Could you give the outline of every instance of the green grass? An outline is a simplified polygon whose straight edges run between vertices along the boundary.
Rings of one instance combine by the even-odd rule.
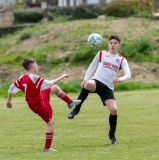
[[[103,106],[97,94],[90,94],[88,98],[83,105],[80,114],[78,115],[72,120],[67,119],[67,115],[70,111],[64,102],[60,100],[54,95],[51,98],[51,103],[54,109],[55,130],[55,134],[53,142],[53,147],[59,151],[57,152],[50,152],[44,153],[42,151],[44,144],[46,125],[38,116],[31,112],[24,101],[24,99],[15,97],[13,99],[13,108],[8,110],[5,106],[6,100],[1,98],[0,121],[0,160],[45,160],[43,159],[52,160],[54,159],[59,160],[129,160],[155,160],[159,159],[158,140],[159,133],[158,120],[159,106],[158,90],[147,91],[117,92],[115,94],[118,106],[118,123],[116,135],[120,144],[116,145],[111,145],[107,135],[109,128],[108,118],[109,114],[107,107]],[[76,99],[77,94],[69,94],[72,98]]]
[[[0,65],[6,65],[10,68],[15,68],[20,66],[21,61],[24,57],[31,56],[35,58],[40,63],[39,57],[44,59],[43,64],[48,63],[48,59],[46,55],[49,55],[50,53],[58,58],[58,55],[54,55],[54,52],[61,50],[59,55],[68,56],[69,60],[78,51],[79,54],[88,54],[87,57],[83,57],[83,61],[91,59],[89,55],[93,50],[89,48],[87,43],[87,39],[90,34],[95,32],[101,34],[104,41],[102,46],[100,49],[107,50],[107,40],[110,35],[114,33],[119,35],[122,39],[122,45],[119,53],[120,53],[133,61],[137,59],[141,61],[146,60],[156,62],[158,62],[158,59],[156,61],[156,55],[158,57],[158,49],[154,49],[159,45],[155,40],[159,37],[156,36],[158,32],[158,22],[154,20],[146,19],[141,20],[140,24],[138,18],[134,18],[120,19],[119,18],[113,19],[111,17],[107,17],[104,19],[96,19],[80,20],[57,23],[51,21],[45,24],[37,24],[30,28],[26,28],[9,35],[0,38],[0,54],[2,57],[0,60]],[[153,58],[150,58],[148,54],[146,56],[150,59],[143,59],[145,52],[150,54],[151,52]],[[63,18],[63,17],[56,19],[60,22]],[[118,29],[117,31],[115,25],[119,25]],[[156,46],[153,49],[152,46]],[[139,48],[138,50],[133,48]],[[123,32],[123,28],[125,32]],[[16,61],[18,57],[18,61]],[[16,66],[15,61],[17,64]],[[133,58],[136,57],[136,59]]]

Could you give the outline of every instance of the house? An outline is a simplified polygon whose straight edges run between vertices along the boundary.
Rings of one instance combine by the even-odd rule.
[[[30,7],[38,7],[40,6],[42,2],[46,2],[51,6],[66,7],[75,7],[81,5],[79,4],[92,5],[90,4],[94,5],[98,5],[102,6],[103,4],[107,4],[113,1],[114,0],[26,0],[26,4]]]
[[[12,7],[15,3],[15,0],[1,0],[0,3],[0,26],[6,27],[9,26],[13,25],[14,19]]]
[[[98,5],[102,6],[102,5],[110,3],[112,0],[58,0],[58,7],[64,7],[68,6],[72,7],[77,6],[81,4],[90,5]]]

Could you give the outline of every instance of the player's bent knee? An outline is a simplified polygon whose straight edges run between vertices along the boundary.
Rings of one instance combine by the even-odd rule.
[[[90,85],[89,84],[85,84],[84,88],[88,90],[90,90]]]
[[[92,82],[88,81],[87,81],[84,87],[84,88],[88,90],[92,90],[93,86]]]
[[[59,87],[56,85],[54,85],[50,88],[53,90],[57,90]]]
[[[51,93],[49,94],[57,93],[61,92],[61,90],[57,85],[53,85],[51,88]]]
[[[117,115],[117,108],[112,108],[110,111],[112,115]]]

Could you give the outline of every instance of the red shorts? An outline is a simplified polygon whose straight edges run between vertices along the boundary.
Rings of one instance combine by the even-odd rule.
[[[34,104],[28,104],[30,108],[33,112],[37,114],[47,123],[49,122],[53,115],[53,111],[51,106],[49,102],[50,102],[50,90],[52,89],[48,88],[50,89],[42,90],[41,92],[43,99],[40,103]]]

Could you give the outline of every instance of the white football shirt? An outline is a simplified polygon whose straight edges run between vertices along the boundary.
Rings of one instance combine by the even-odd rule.
[[[117,74],[121,68],[122,69],[124,73],[124,76],[119,78],[122,82],[127,80],[131,78],[131,74],[127,60],[122,56],[119,54],[114,55],[108,51],[104,50],[102,50],[97,53],[92,62],[89,66],[86,72],[84,79],[86,81],[90,79],[90,76],[91,78],[91,79],[95,79],[101,82],[106,85],[112,90],[114,90],[114,87],[113,80],[117,75]],[[91,77],[91,76],[94,73],[94,75]],[[95,73],[93,72],[95,71]]]

